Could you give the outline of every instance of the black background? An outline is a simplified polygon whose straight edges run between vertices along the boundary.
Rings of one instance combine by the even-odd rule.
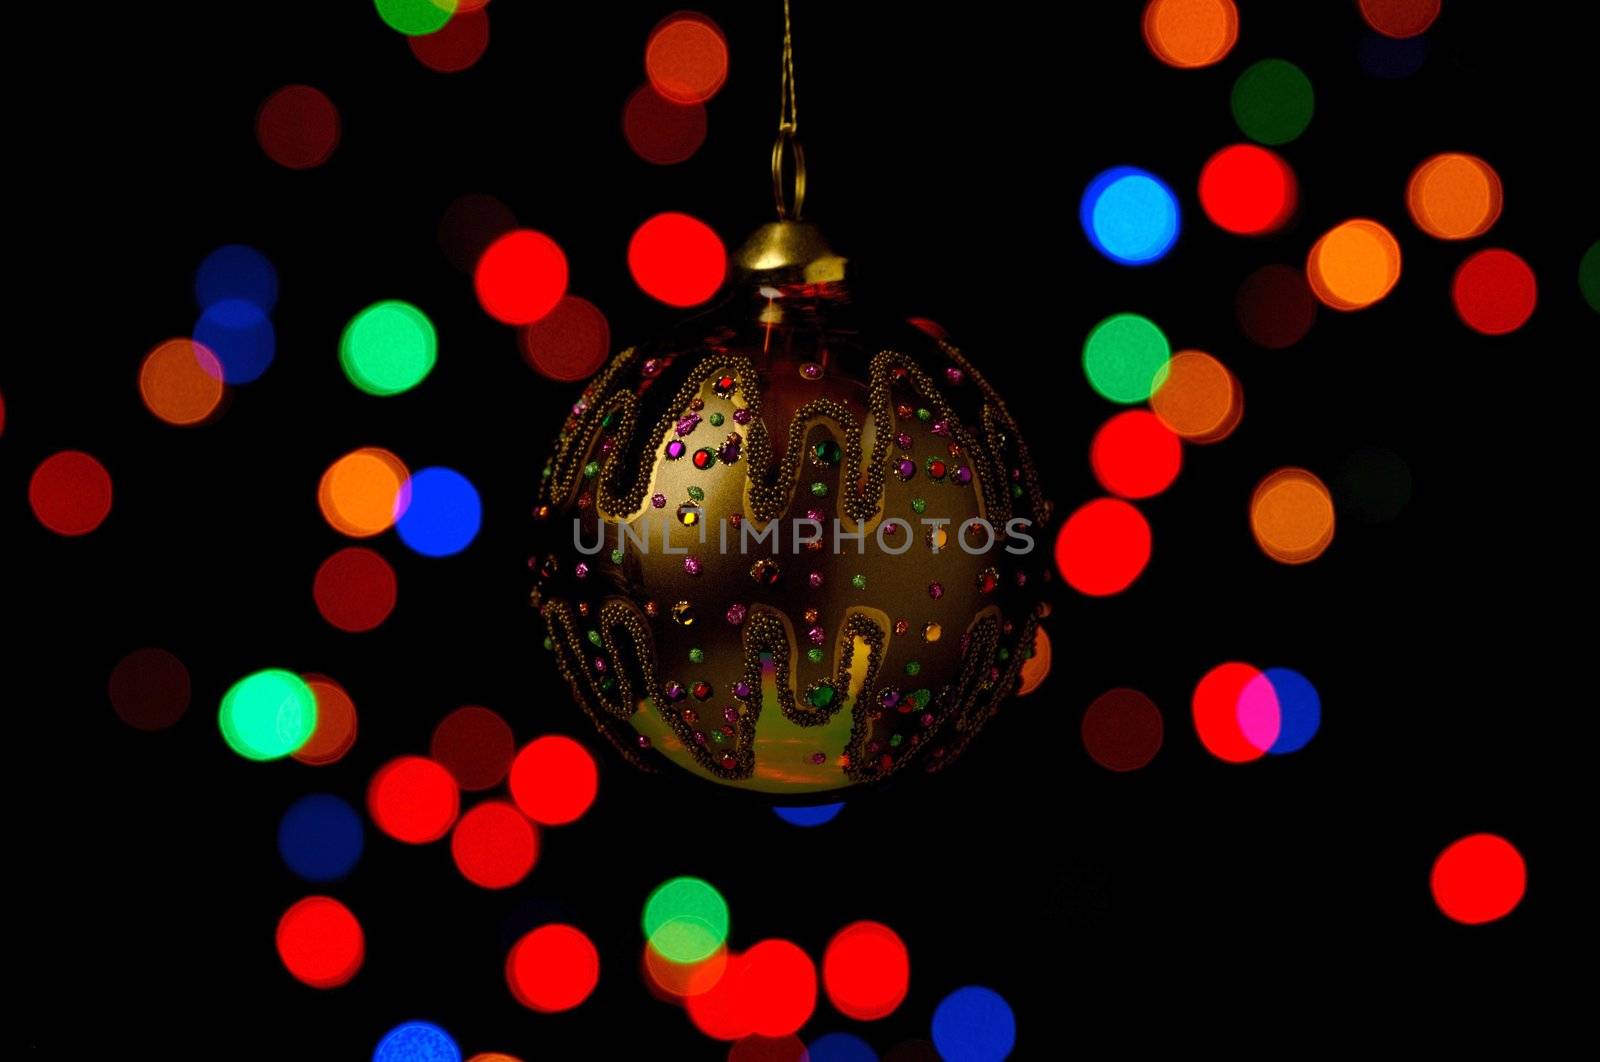
[[[1134,1045],[1171,1036],[1225,1047],[1285,1030],[1316,1036],[1399,1020],[1442,1028],[1519,1012],[1556,919],[1551,830],[1592,695],[1582,683],[1583,480],[1573,392],[1597,331],[1575,288],[1576,261],[1596,235],[1593,168],[1578,165],[1577,140],[1593,137],[1594,99],[1566,86],[1551,49],[1578,32],[1552,6],[1446,3],[1426,65],[1407,81],[1372,80],[1355,63],[1363,27],[1352,3],[1244,3],[1239,45],[1217,68],[1175,72],[1149,57],[1136,3],[961,6],[799,2],[795,25],[800,120],[812,181],[807,210],[892,307],[939,320],[1013,404],[1062,512],[1095,495],[1086,445],[1111,408],[1085,385],[1078,353],[1092,323],[1121,309],[1149,314],[1179,346],[1217,353],[1243,381],[1247,415],[1226,443],[1188,450],[1179,483],[1147,504],[1156,556],[1132,590],[1104,601],[1055,590],[1054,671],[1042,690],[1005,708],[955,771],[853,800],[833,825],[800,831],[731,792],[638,777],[604,748],[558,684],[526,601],[527,512],[544,452],[577,388],[537,378],[437,247],[439,215],[462,192],[492,192],[566,249],[574,290],[605,310],[619,346],[660,332],[679,315],[636,291],[623,252],[638,223],[666,208],[697,214],[733,243],[771,215],[767,157],[778,104],[779,3],[705,3],[730,40],[732,68],[696,157],[666,169],[637,160],[620,135],[621,104],[642,81],[643,42],[670,5],[493,2],[490,52],[466,74],[431,73],[363,2],[317,5],[169,3],[27,11],[11,51],[31,61],[12,93],[13,318],[37,326],[0,355],[0,490],[12,640],[13,799],[28,1043],[50,1058],[101,1039],[141,1056],[361,1058],[400,1020],[440,1021],[464,1047],[534,1058],[717,1058],[726,1053],[640,984],[638,911],[651,887],[677,872],[708,877],[731,902],[734,947],[782,935],[818,957],[832,932],[857,917],[886,920],[911,943],[913,991],[893,1017],[857,1030],[881,1052],[926,1035],[933,1006],[959,984],[991,984],[1016,1008],[1020,1058],[1053,1057],[1103,1039]],[[276,918],[309,888],[281,865],[274,839],[280,811],[302,792],[333,791],[359,804],[372,770],[396,754],[425,751],[435,721],[468,702],[500,711],[522,740],[559,731],[591,743],[603,769],[600,801],[580,824],[546,832],[540,863],[523,887],[490,895],[462,881],[443,844],[413,849],[375,834],[353,878],[330,889],[364,921],[368,961],[351,986],[322,994],[291,980],[272,950]],[[401,578],[398,610],[376,633],[346,636],[320,620],[309,590],[316,565],[345,543],[319,516],[315,483],[332,459],[361,444],[464,471],[484,495],[486,526],[466,554],[438,562],[378,540]],[[193,326],[193,268],[226,241],[258,246],[279,268],[278,361],[209,427],[174,430],[144,411],[134,381],[145,351]],[[1244,65],[1272,55],[1297,62],[1318,91],[1311,129],[1282,150],[1301,180],[1301,214],[1268,240],[1229,237],[1203,219],[1192,189],[1209,153],[1236,140],[1227,93]],[[1401,238],[1405,273],[1387,300],[1362,314],[1322,312],[1308,339],[1286,352],[1251,347],[1232,318],[1235,288],[1259,264],[1300,264],[1315,235],[1352,215],[1378,218]],[[1389,446],[1410,464],[1415,498],[1397,521],[1372,527],[1344,517],[1326,556],[1292,569],[1260,555],[1244,515],[1255,482],[1286,463],[1330,477],[1350,452]],[[220,742],[215,704],[231,681],[266,665],[332,674],[356,699],[361,739],[337,767],[247,764]],[[1202,672],[1228,658],[1301,669],[1322,691],[1324,726],[1303,752],[1238,768],[1213,760],[1195,740],[1186,699]],[[1151,167],[1180,191],[1186,224],[1173,254],[1149,269],[1113,267],[1082,239],[1075,206],[1090,176],[1121,162]],[[418,303],[441,331],[440,364],[415,392],[380,401],[350,388],[336,362],[339,330],[360,307],[391,296]],[[1430,862],[1451,839],[1483,829],[1505,834],[1529,860],[1531,890],[1510,919],[1470,930],[1445,921],[1427,893]],[[1406,176],[1439,149],[1481,153],[1503,177],[1507,207],[1490,235],[1465,246],[1425,238],[1404,214]],[[518,933],[551,916],[582,926],[602,953],[599,990],[572,1014],[535,1016],[509,999],[501,963]],[[1516,335],[1490,340],[1461,326],[1447,298],[1453,268],[1483,244],[1517,250],[1540,276],[1540,310]],[[27,511],[26,478],[44,456],[68,446],[97,454],[117,484],[111,518],[86,539],[57,538]],[[251,120],[266,94],[293,81],[323,88],[342,110],[343,144],[324,168],[290,173],[260,154]],[[1084,755],[1076,729],[1085,704],[1117,684],[1145,689],[1166,714],[1166,746],[1145,771],[1113,776]],[[172,731],[136,733],[111,714],[104,683],[116,659],[145,644],[170,648],[191,668],[195,704]],[[853,1026],[822,1001],[805,1036]]]

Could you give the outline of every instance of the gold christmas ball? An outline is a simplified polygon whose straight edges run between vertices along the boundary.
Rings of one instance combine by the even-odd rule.
[[[623,350],[587,386],[562,428],[542,477],[533,602],[546,623],[549,645],[577,701],[631,762],[650,769],[670,765],[716,783],[802,802],[854,786],[949,766],[1011,691],[1031,650],[1050,550],[1044,526],[1050,517],[1031,460],[1004,402],[931,321],[874,322],[852,298],[846,266],[809,223],[786,221],[764,226],[739,253],[724,300],[658,342]]]

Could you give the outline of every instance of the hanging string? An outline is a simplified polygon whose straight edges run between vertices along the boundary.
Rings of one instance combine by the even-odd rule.
[[[799,220],[804,202],[806,175],[803,151],[797,138],[797,115],[790,10],[790,0],[784,0],[784,34],[782,64],[780,117],[778,136],[773,148],[771,166],[777,213],[781,220]],[[793,155],[792,198],[785,178],[785,155]]]

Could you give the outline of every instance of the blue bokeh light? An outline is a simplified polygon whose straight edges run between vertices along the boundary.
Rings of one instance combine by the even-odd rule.
[[[1358,63],[1365,73],[1376,78],[1395,80],[1410,77],[1419,71],[1429,56],[1431,47],[1426,36],[1397,39],[1373,32],[1363,35],[1358,50]]]
[[[329,794],[310,794],[290,805],[280,821],[278,836],[279,851],[289,869],[308,881],[322,883],[340,880],[352,872],[364,849],[364,830],[361,817],[347,801]]]
[[[424,1021],[410,1021],[397,1026],[384,1036],[374,1051],[373,1062],[461,1062],[462,1054],[457,1044],[447,1032],[438,1026]]]
[[[776,807],[772,809],[780,819],[793,825],[803,827],[812,827],[824,824],[835,818],[844,807],[844,802],[831,804],[807,806]]]
[[[989,988],[968,985],[951,993],[936,1007],[932,1022],[932,1040],[944,1062],[999,1062],[1008,1056],[1015,1044],[1016,1028],[1012,1009],[1002,996]]]
[[[414,551],[425,556],[440,557],[458,553],[472,542],[481,527],[482,509],[478,493],[469,480],[452,469],[437,466],[423,469],[413,474],[403,502],[406,506],[396,525],[397,532],[402,541]]]
[[[1120,166],[1104,171],[1089,184],[1080,203],[1080,222],[1091,244],[1109,259],[1120,264],[1134,266],[1152,263],[1165,256],[1177,240],[1180,226],[1179,203],[1171,188],[1153,173],[1136,167]]]
[[[206,307],[195,326],[192,338],[214,354],[222,368],[224,382],[231,385],[250,383],[259,378],[270,365],[275,355],[275,334],[271,321],[258,306],[242,299],[227,298]]]
[[[867,1042],[852,1033],[844,1032],[833,1032],[825,1035],[812,1042],[807,1048],[807,1062],[878,1062],[878,1055]]]
[[[196,273],[195,286],[196,299],[202,311],[229,298],[249,302],[267,315],[274,309],[278,294],[278,275],[271,262],[256,249],[240,244],[229,244],[217,248],[202,261]]]
[[[1282,754],[1296,751],[1304,747],[1319,729],[1321,714],[1320,696],[1311,682],[1298,672],[1287,668],[1276,667],[1267,669],[1263,674],[1270,683],[1278,703],[1281,723],[1278,735],[1267,751],[1273,754]]]

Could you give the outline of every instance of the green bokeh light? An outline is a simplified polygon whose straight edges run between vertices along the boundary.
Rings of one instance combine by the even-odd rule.
[[[1168,341],[1159,328],[1147,318],[1126,312],[1106,318],[1092,329],[1085,343],[1083,355],[1084,368],[1090,384],[1102,396],[1114,402],[1129,404],[1146,401],[1164,380],[1171,351]]]
[[[447,24],[456,11],[458,0],[375,0],[375,5],[380,18],[393,29],[409,36],[426,35],[437,31]]]
[[[729,923],[728,907],[720,893],[703,879],[685,876],[668,880],[651,893],[644,908],[643,929],[651,945],[661,956],[678,963],[699,962],[711,956],[727,938]]]
[[[1581,258],[1579,270],[1579,286],[1587,302],[1596,312],[1600,312],[1600,241],[1596,241]]]
[[[1231,105],[1236,122],[1245,135],[1263,144],[1280,145],[1292,141],[1303,133],[1312,119],[1314,108],[1314,92],[1310,81],[1297,65],[1280,59],[1263,59],[1241,73],[1232,90]]]
[[[340,363],[350,381],[362,391],[379,396],[395,395],[411,389],[421,382],[434,367],[437,357],[437,335],[429,319],[415,306],[398,299],[373,304],[357,314],[346,328],[340,342]]]
[[[299,676],[283,669],[266,669],[247,676],[231,686],[221,702],[219,721],[224,739],[233,750],[245,758],[261,761],[283,758],[297,751],[309,740],[316,726],[317,712],[315,694]]]

